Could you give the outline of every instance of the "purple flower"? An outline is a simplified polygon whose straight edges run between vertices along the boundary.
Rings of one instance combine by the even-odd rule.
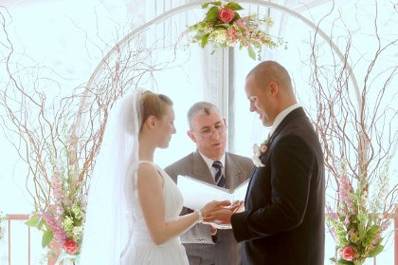
[[[344,203],[348,208],[352,208],[352,200],[351,195],[353,191],[353,189],[350,181],[346,175],[344,175],[340,177],[339,186],[339,198],[340,202]]]
[[[42,216],[54,235],[54,239],[59,243],[62,245],[67,238],[65,231],[64,231],[59,223],[59,221],[52,215],[46,212]]]
[[[51,181],[51,186],[53,193],[54,198],[56,203],[60,205],[64,198],[63,185],[61,178],[60,179],[59,174],[56,173],[52,178]]]

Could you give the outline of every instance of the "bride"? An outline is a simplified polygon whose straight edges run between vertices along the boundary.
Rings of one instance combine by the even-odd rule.
[[[146,91],[138,91],[119,100],[113,107],[109,116],[100,150],[96,162],[91,180],[88,198],[85,227],[80,257],[80,265],[141,265],[145,264],[160,265],[188,265],[187,256],[178,236],[199,222],[213,211],[229,205],[228,201],[220,202],[213,201],[207,204],[201,209],[183,216],[179,216],[183,205],[182,195],[173,181],[153,160],[154,153],[156,148],[167,148],[171,137],[175,132],[172,102],[167,96]]]

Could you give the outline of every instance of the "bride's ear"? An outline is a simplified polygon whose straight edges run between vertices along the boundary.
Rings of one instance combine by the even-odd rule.
[[[155,127],[156,127],[158,120],[155,116],[152,115],[150,116],[146,119],[144,123],[145,127],[149,128],[147,129],[151,129]]]

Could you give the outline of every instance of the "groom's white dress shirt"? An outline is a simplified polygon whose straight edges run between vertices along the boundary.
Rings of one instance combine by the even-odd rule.
[[[298,108],[301,107],[301,104],[297,103],[286,108],[277,115],[276,118],[275,118],[269,133],[269,137],[271,137],[273,133],[279,125],[289,113]]]

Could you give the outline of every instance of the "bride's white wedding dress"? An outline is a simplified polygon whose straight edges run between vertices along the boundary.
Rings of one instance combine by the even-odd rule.
[[[151,238],[147,227],[139,201],[137,191],[135,191],[133,201],[133,233],[124,258],[129,261],[130,265],[187,265],[189,264],[185,249],[181,243],[179,236],[172,238],[160,245],[156,245]],[[176,219],[179,215],[183,206],[183,199],[181,193],[172,179],[167,173],[155,164],[149,161],[141,161],[138,163],[149,163],[155,167],[163,178],[163,193],[165,205],[165,210],[166,220]],[[122,262],[123,265],[128,263]]]

